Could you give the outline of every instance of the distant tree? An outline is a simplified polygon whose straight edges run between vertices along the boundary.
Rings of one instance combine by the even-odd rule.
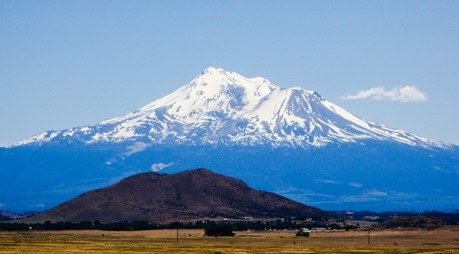
[[[205,229],[205,235],[208,236],[216,236],[214,237],[221,236],[233,236],[236,234],[234,233],[233,233],[230,227],[221,225],[217,225]]]
[[[52,225],[51,221],[47,220],[43,225],[43,229],[46,230],[52,230],[53,228],[53,223]]]

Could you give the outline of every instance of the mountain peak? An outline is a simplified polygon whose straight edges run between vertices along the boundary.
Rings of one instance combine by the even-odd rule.
[[[202,74],[212,75],[224,73],[226,72],[221,68],[211,67],[209,67],[207,68],[203,71],[202,72],[201,74],[204,75]]]
[[[219,68],[209,67],[187,84],[170,94],[147,105],[132,113],[102,122],[99,125],[47,133],[30,138],[18,144],[36,143],[63,140],[70,141],[76,139],[84,143],[105,142],[122,142],[126,141],[158,144],[222,144],[288,146],[306,147],[311,146],[324,146],[330,143],[354,143],[364,139],[389,140],[411,145],[420,145],[425,147],[442,145],[400,130],[393,129],[361,119],[325,99],[316,92],[297,87],[291,88],[280,88],[264,78],[247,78],[235,72],[229,72]]]
[[[267,80],[253,79],[249,79],[237,73],[233,72],[226,71],[221,68],[209,67],[202,72],[187,85],[192,87],[201,86],[213,86],[222,88],[231,87],[243,87],[252,86],[256,83],[262,83]]]
[[[201,74],[196,77],[193,81],[196,80],[201,80],[204,82],[207,80],[216,80],[220,81],[228,78],[232,76],[234,76],[235,73],[225,71],[225,70],[221,68],[209,67],[202,71]],[[236,75],[240,76],[237,74],[236,74]]]
[[[230,71],[226,71],[221,68],[209,67],[203,71],[191,81],[188,85],[189,86],[203,85],[204,86],[212,85],[222,87],[245,87],[243,88],[251,87],[266,86],[271,87],[271,90],[278,87],[274,85],[268,80],[264,78],[260,77],[250,78],[245,77],[235,72]]]

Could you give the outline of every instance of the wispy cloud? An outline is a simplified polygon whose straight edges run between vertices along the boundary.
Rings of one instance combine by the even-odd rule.
[[[299,189],[295,187],[288,187],[286,188],[278,189],[274,192],[277,194],[299,202],[305,203],[309,203],[314,201],[312,200],[321,199],[319,200],[326,199],[336,199],[336,197],[334,196],[322,193],[317,193],[310,190],[304,189]]]
[[[342,96],[342,99],[349,100],[365,99],[382,100],[387,100],[399,102],[423,102],[428,100],[426,93],[413,86],[404,86],[402,87],[396,87],[391,90],[387,90],[383,87],[376,87],[365,90],[360,91],[353,95],[348,95]]]
[[[363,184],[355,182],[350,182],[349,185],[356,188],[360,188],[363,187]]]
[[[333,180],[325,179],[316,179],[316,182],[318,182],[330,184],[342,184],[341,182]]]

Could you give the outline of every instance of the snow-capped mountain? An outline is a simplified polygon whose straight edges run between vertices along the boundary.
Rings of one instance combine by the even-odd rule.
[[[147,105],[132,113],[105,121],[97,125],[60,131],[50,131],[19,142],[17,145],[36,144],[63,140],[87,143],[132,141],[159,144],[222,144],[287,146],[306,147],[313,146],[318,147],[333,143],[357,142],[368,139],[393,141],[411,145],[430,146],[444,146],[442,144],[414,135],[402,130],[392,129],[376,123],[363,120],[321,97],[318,93],[300,88],[281,88],[262,78],[247,78],[233,72],[229,72],[211,67],[202,72],[189,83],[170,94]]]
[[[48,132],[23,140],[11,147],[0,149],[0,172],[2,176],[0,187],[0,208],[17,212],[47,209],[87,191],[107,186],[136,173],[155,171],[173,173],[189,169],[206,168],[220,174],[243,180],[253,188],[274,192],[305,204],[331,210],[424,210],[457,209],[459,205],[459,147],[429,140],[404,131],[361,119],[321,97],[318,93],[298,88],[281,88],[262,78],[246,78],[236,73],[209,67],[189,83],[170,94],[126,115],[104,121],[95,125]]]

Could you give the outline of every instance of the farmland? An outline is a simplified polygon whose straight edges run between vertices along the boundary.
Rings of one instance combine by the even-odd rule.
[[[203,230],[179,230],[177,243],[177,230],[121,231],[74,230],[70,231],[34,231],[12,232],[0,232],[0,254],[7,253],[100,253],[236,253],[459,253],[459,228],[450,227],[430,231],[416,230],[370,231],[370,238],[367,231],[328,231],[312,232],[311,237],[295,237],[296,231],[236,232],[236,237],[205,237]]]

